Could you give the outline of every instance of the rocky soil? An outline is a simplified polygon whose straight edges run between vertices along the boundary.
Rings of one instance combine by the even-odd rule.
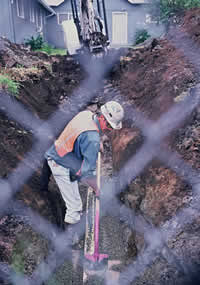
[[[0,39],[0,71],[20,83],[20,90],[18,98],[8,95],[11,103],[18,102],[34,116],[31,118],[43,121],[51,118],[55,111],[60,110],[59,117],[60,125],[52,121],[52,140],[62,128],[69,112],[74,113],[82,104],[73,101],[77,87],[83,98],[89,94],[94,94],[99,103],[86,106],[94,111],[98,111],[98,107],[107,100],[114,99],[122,103],[126,111],[124,127],[121,131],[114,132],[112,139],[112,148],[104,137],[103,180],[105,184],[110,181],[113,174],[117,183],[114,189],[117,193],[118,201],[112,200],[112,206],[102,220],[101,237],[104,242],[101,249],[110,255],[110,273],[105,284],[111,284],[111,275],[114,279],[113,284],[183,284],[198,284],[199,258],[199,193],[198,189],[199,149],[200,144],[199,133],[200,129],[198,104],[188,116],[183,118],[176,124],[180,114],[185,114],[195,87],[199,84],[198,52],[195,65],[194,54],[199,49],[192,50],[194,45],[185,46],[182,51],[180,42],[178,48],[173,37],[174,26],[170,28],[168,36],[161,39],[155,39],[136,49],[123,50],[116,63],[100,84],[100,88],[92,91],[82,84],[89,75],[82,67],[77,59],[65,56],[48,56],[42,53],[33,53],[22,46],[10,44],[6,39]],[[11,266],[11,270],[30,276],[52,249],[51,243],[38,230],[31,218],[31,212],[23,209],[24,205],[41,217],[55,226],[56,231],[62,232],[64,204],[52,178],[48,194],[39,191],[39,182],[42,165],[36,166],[39,155],[26,162],[26,168],[34,172],[16,192],[15,198],[17,202],[10,202],[0,218],[0,284],[10,284],[9,272],[6,265]],[[12,178],[14,172],[35,143],[35,130],[18,122],[8,114],[7,105],[0,104],[0,131],[1,139],[0,150],[1,174],[2,182]],[[179,35],[185,35],[198,46],[200,43],[200,31],[199,9],[189,11],[181,20],[178,27]],[[78,266],[78,274],[73,274],[72,263],[59,267],[57,275],[51,278],[47,284],[71,284],[81,284],[81,271]],[[180,110],[174,115],[168,114],[165,126],[158,124],[152,129],[152,122],[158,122],[161,117],[181,103]],[[162,142],[155,140],[169,128]],[[85,205],[85,187],[81,184],[81,194]],[[4,95],[6,90],[0,90],[0,96]],[[193,61],[188,55],[193,52]],[[126,166],[131,157],[133,162]],[[93,281],[88,284],[99,284]],[[40,152],[42,158],[43,148]],[[175,129],[169,129],[175,125]]]

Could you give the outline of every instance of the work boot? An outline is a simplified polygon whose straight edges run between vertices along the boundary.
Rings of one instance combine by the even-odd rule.
[[[81,250],[79,249],[83,248],[84,241],[85,240],[81,239],[76,230],[76,227],[74,227],[78,224],[76,223],[77,224],[73,224],[67,223],[65,221],[65,230],[67,234],[67,237],[72,247],[72,249],[77,250]]]
[[[74,228],[74,224],[66,223],[65,221],[64,226],[64,228],[67,236],[67,240],[68,240],[70,245],[73,245],[74,232],[75,232]]]
[[[84,248],[84,239],[80,237],[77,236],[79,235],[75,235],[74,240],[74,242],[72,246],[72,249],[76,250],[80,250]]]

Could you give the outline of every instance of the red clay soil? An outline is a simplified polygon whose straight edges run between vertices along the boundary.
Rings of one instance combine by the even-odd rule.
[[[177,49],[172,42],[166,39],[162,39],[136,51],[132,49],[122,62],[118,71],[121,72],[120,77],[117,71],[114,75],[113,73],[113,83],[117,86],[121,93],[131,105],[143,114],[142,117],[156,121],[176,103],[183,100],[189,95],[189,88],[196,85],[199,81],[199,76],[195,68],[181,50]],[[175,172],[159,161],[159,152],[157,158],[147,165],[133,183],[130,184],[122,198],[125,199],[130,206],[139,210],[155,224],[157,225],[165,221],[174,215],[181,206],[185,205],[185,197],[191,194],[189,184],[178,176]],[[200,168],[199,143],[199,108],[197,108],[185,122],[182,122],[182,126],[172,132],[164,142],[172,151],[177,151],[184,160],[197,169]],[[134,120],[130,123],[128,119],[125,123],[125,128],[115,134],[113,140],[113,152],[114,166],[116,171],[126,164],[128,159],[138,152],[145,140],[141,131],[134,126]],[[183,20],[179,31],[187,31],[188,35],[198,43],[200,48],[199,9],[187,12]]]

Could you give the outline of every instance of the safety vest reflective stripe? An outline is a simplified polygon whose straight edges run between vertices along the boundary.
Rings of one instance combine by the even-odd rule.
[[[55,142],[55,147],[57,152],[60,157],[62,157],[73,150],[74,144],[77,138],[82,132],[95,130],[99,132],[98,126],[96,124],[93,119],[93,113],[90,111],[83,111],[79,113],[68,123],[68,124],[63,131],[59,137]]]

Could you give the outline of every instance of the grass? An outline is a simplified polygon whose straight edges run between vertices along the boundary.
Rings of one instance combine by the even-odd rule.
[[[43,48],[37,49],[35,51],[45,52],[50,55],[65,55],[67,54],[67,50],[65,49],[54,48],[48,45],[49,44],[45,44],[41,47]]]
[[[22,255],[18,253],[13,253],[12,258],[12,268],[18,273],[24,273],[25,267],[25,263],[24,259]]]
[[[29,241],[21,239],[22,240],[17,241],[13,249],[11,260],[11,266],[15,272],[16,271],[18,273],[24,273],[25,271],[25,259],[24,254],[25,250],[28,245]]]
[[[8,92],[17,97],[18,97],[19,93],[19,83],[16,82],[11,79],[7,76],[0,74],[0,89],[4,90]]]

